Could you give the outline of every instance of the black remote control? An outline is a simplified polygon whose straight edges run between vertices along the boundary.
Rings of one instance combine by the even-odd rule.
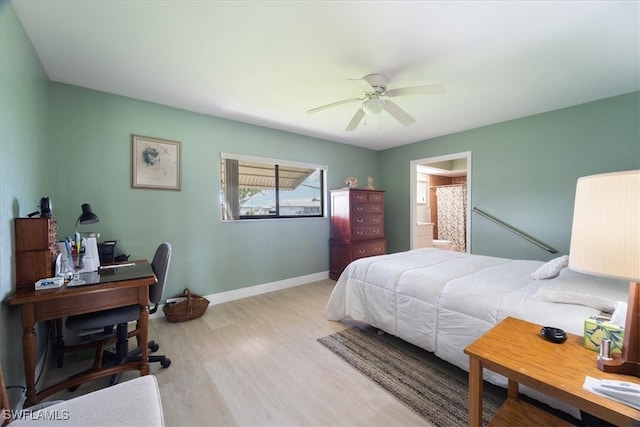
[[[567,335],[562,329],[551,327],[546,326],[541,329],[540,334],[546,339],[554,343],[564,343],[567,339]]]

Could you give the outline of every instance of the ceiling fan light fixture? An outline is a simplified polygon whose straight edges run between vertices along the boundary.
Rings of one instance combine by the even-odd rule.
[[[384,107],[384,101],[378,98],[371,98],[363,103],[362,107],[364,112],[368,115],[375,115],[380,114]]]

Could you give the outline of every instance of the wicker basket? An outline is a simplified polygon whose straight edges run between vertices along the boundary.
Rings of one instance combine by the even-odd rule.
[[[181,322],[198,318],[204,314],[210,302],[205,298],[198,295],[192,294],[190,290],[186,288],[183,293],[174,297],[177,298],[186,297],[186,300],[173,303],[168,303],[163,306],[163,311],[167,320],[170,322]]]

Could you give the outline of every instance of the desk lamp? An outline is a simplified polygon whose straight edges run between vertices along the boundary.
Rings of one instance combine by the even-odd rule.
[[[78,224],[91,224],[99,222],[99,217],[92,212],[91,205],[86,203],[81,205],[82,213],[78,218],[75,225],[75,232],[77,235]]]
[[[595,175],[579,178],[577,182],[569,260],[569,267],[574,270],[588,274],[630,280],[622,354],[612,360],[598,360],[598,368],[605,372],[633,375],[640,377],[640,282],[640,223],[640,170]]]

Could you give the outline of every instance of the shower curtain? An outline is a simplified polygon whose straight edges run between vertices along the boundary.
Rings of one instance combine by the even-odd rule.
[[[453,185],[436,187],[438,239],[451,241],[454,246],[454,250],[461,252],[466,252],[466,224],[467,202],[467,189],[466,185]]]

